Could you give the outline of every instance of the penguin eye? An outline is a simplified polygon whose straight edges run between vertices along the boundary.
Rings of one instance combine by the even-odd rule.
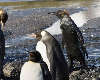
[[[36,39],[39,40],[40,40],[42,36],[41,36],[40,32],[36,32],[35,35],[36,33]]]

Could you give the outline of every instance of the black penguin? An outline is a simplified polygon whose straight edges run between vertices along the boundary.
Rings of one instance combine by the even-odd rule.
[[[53,14],[57,16],[60,20],[60,27],[62,31],[62,44],[63,48],[66,47],[68,57],[69,61],[69,65],[70,71],[72,71],[73,65],[73,60],[75,60],[79,61],[83,68],[84,67],[86,66],[85,61],[85,53],[88,58],[88,55],[85,47],[84,46],[84,40],[81,32],[77,26],[71,18],[66,10],[62,11],[64,10],[59,10],[56,12],[51,12],[48,14]]]
[[[51,76],[47,66],[45,62],[44,63],[39,52],[37,51],[32,51],[30,52],[29,53],[29,61],[24,63],[24,64],[21,69],[20,78],[20,80],[51,80]]]
[[[7,12],[2,9],[0,9],[0,78],[3,72],[2,70],[3,66],[3,62],[5,54],[5,39],[2,29],[1,31],[1,27],[3,27],[6,22],[8,18]]]
[[[53,79],[54,80],[68,80],[68,72],[67,68],[68,70],[67,64],[65,60],[64,56],[59,43],[58,42],[49,32],[45,31],[41,31],[41,32],[36,34],[32,34],[31,37],[36,37],[39,41],[38,45],[36,46],[42,46],[39,48],[37,49],[41,54],[44,60],[47,64],[50,70],[51,75]],[[47,51],[44,50],[45,48],[46,50]],[[45,52],[45,54],[42,53]],[[41,48],[42,50],[39,49]],[[49,65],[48,63],[49,60]],[[47,56],[47,60],[46,58]]]

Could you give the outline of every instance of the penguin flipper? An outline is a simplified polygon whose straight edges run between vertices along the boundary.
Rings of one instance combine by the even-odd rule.
[[[76,33],[81,46],[83,47],[81,47],[84,53],[87,57],[88,59],[88,54],[85,46],[84,45],[84,39],[82,33],[75,23],[73,21],[74,26],[73,27],[73,31]]]
[[[52,78],[48,68],[46,63],[42,61],[40,64],[42,69],[43,75],[44,80],[52,80]]]
[[[4,56],[5,54],[5,40],[3,32],[0,30],[0,55]]]
[[[83,45],[84,43],[84,39],[82,33],[73,20],[70,21],[72,21],[73,29],[76,33],[78,37],[78,39]]]

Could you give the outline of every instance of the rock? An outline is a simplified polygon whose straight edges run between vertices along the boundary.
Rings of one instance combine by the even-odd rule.
[[[79,70],[75,69],[69,76],[69,80],[100,80],[100,67],[95,67],[97,66],[93,67],[95,66],[91,67],[93,66],[88,66],[88,69],[77,69]],[[6,62],[4,66],[3,67],[4,77],[5,78],[1,79],[0,80],[20,80],[20,74],[21,68],[24,62],[22,61],[13,61],[11,62]]]
[[[7,62],[4,66],[3,70],[4,74],[4,78],[6,78],[3,80],[19,80],[20,78],[20,74],[21,68],[23,64],[23,62],[17,61],[13,61],[11,62]]]
[[[82,69],[74,71],[69,75],[69,80],[100,80],[100,67],[98,66],[99,67],[93,66],[88,66],[88,68],[86,69]]]
[[[74,71],[70,74],[69,79],[70,80],[79,80],[79,78],[80,70],[76,71]]]

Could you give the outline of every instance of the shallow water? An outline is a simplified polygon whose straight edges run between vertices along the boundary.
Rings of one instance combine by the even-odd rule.
[[[100,1],[98,0],[92,0],[84,1],[80,0],[64,1],[56,1],[52,2],[48,1],[45,2],[35,1],[36,2],[32,1],[32,2],[24,0],[24,2],[23,2],[16,0],[0,0],[0,7],[1,7],[7,10],[10,16],[16,17],[17,16],[21,16],[21,17],[30,15],[34,13],[38,13],[48,11],[54,11],[60,9],[62,9],[67,8],[70,13],[72,18],[81,30],[83,34],[86,44],[87,50],[89,54],[89,59],[90,59],[97,62],[92,63],[90,60],[91,65],[93,63],[93,64],[100,65],[99,63],[100,57],[100,25]],[[32,44],[34,41],[34,39],[27,37],[27,34],[32,34],[27,31],[23,34],[22,36],[20,31],[19,34],[20,35],[14,34],[18,36],[16,36],[11,38],[7,37],[6,40],[6,52],[8,56],[7,58],[8,60],[8,57],[11,57],[12,60],[16,60],[20,58],[17,57],[23,58],[19,56],[22,54],[27,53],[27,50],[31,50],[34,49],[34,45],[37,43]],[[57,35],[61,34],[61,33],[58,27],[56,31],[55,29],[57,28],[51,28],[46,29],[54,35]],[[8,28],[8,30],[16,30],[13,28]],[[54,23],[56,24],[52,26],[58,25],[60,23]],[[18,1],[16,2],[11,2],[13,1]],[[26,58],[27,56],[29,54],[26,54]],[[14,59],[12,56],[13,53]],[[52,29],[53,29],[54,31],[52,32]],[[15,27],[16,29],[18,28],[16,27]],[[25,56],[24,57],[26,60]],[[46,14],[45,12],[44,14]],[[6,2],[7,1],[9,2]]]

